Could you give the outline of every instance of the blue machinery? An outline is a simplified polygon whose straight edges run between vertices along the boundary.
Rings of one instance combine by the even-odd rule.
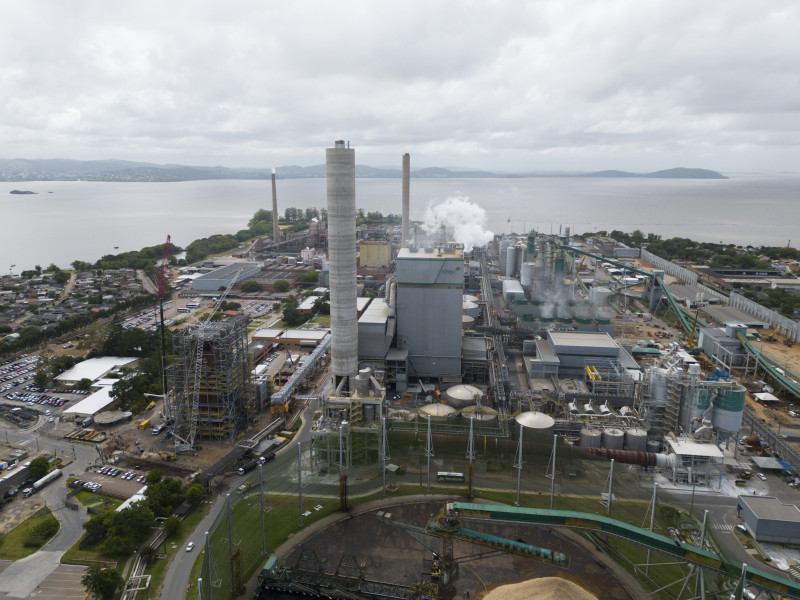
[[[378,517],[384,522],[412,533],[434,536],[443,539],[442,555],[434,555],[434,571],[431,578],[446,584],[457,569],[452,554],[452,545],[455,540],[473,543],[498,551],[540,560],[561,567],[568,567],[569,559],[565,554],[462,528],[461,519],[475,519],[569,528],[586,532],[602,545],[604,538],[611,536],[672,557],[684,562],[699,572],[708,571],[715,573],[733,582],[732,589],[741,591],[743,585],[750,592],[764,592],[777,594],[782,598],[800,599],[800,584],[763,570],[751,567],[690,544],[606,517],[581,512],[539,509],[457,502],[448,502],[443,511],[422,527],[392,518],[391,513],[379,512]],[[294,590],[307,595],[335,598],[350,598],[356,584],[351,581],[347,582],[348,589],[339,590],[329,583],[332,578],[328,576],[324,587],[312,587],[306,573],[298,581],[293,583],[291,570],[281,565],[276,556],[271,556],[259,576],[255,599],[266,598],[269,590]],[[412,589],[369,581],[361,575],[362,593],[384,588],[386,595],[365,593],[372,598],[408,598]],[[682,598],[686,585],[680,591],[670,597]],[[718,591],[708,591],[709,597],[715,597]],[[700,597],[706,598],[706,590],[702,589]],[[661,588],[661,593],[668,594],[667,588]],[[741,598],[739,594],[729,598]]]

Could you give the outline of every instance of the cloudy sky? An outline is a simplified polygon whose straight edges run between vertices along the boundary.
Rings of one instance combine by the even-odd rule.
[[[411,152],[413,166],[456,166],[502,170],[591,170],[614,168],[643,171],[693,165],[728,172],[797,171],[800,157],[800,6],[796,1],[698,0],[422,1],[149,1],[122,2],[43,0],[35,2],[4,2],[0,38],[0,158],[125,159],[167,163],[262,167],[324,163],[324,150],[337,138],[352,141],[360,164],[399,166],[401,153]]]

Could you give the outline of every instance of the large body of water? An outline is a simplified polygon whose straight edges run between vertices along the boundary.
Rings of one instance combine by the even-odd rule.
[[[565,178],[473,179],[411,179],[411,218],[421,220],[427,207],[453,196],[464,196],[486,210],[486,228],[496,233],[520,232],[534,228],[547,233],[568,225],[577,233],[617,229],[628,232],[638,229],[668,237],[681,236],[703,241],[759,245],[782,245],[800,242],[800,175],[772,176],[736,176],[726,180],[688,180]],[[0,183],[0,212],[3,221],[0,236],[0,272],[7,272],[12,264],[14,272],[52,263],[66,268],[75,259],[94,261],[102,255],[163,243],[169,233],[176,244],[184,247],[195,239],[217,233],[232,233],[244,228],[256,209],[271,209],[270,181],[213,180],[172,183],[51,182]],[[358,179],[356,205],[366,211],[400,214],[401,179]],[[326,180],[322,179],[278,180],[279,210],[326,206]],[[10,195],[12,189],[32,190],[37,195]]]

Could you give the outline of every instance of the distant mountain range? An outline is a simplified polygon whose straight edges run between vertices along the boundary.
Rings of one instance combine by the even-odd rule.
[[[0,159],[0,181],[14,182],[27,181],[73,181],[166,182],[219,179],[242,179],[251,180],[270,179],[272,169],[230,168],[219,166],[211,167],[147,163],[115,160],[93,161],[80,161],[64,159]],[[545,177],[659,178],[670,179],[729,179],[724,175],[711,170],[692,168],[677,168],[642,174],[613,170],[592,173],[570,172],[539,172],[497,173],[481,170],[458,170],[432,167],[412,171],[413,178],[502,178]],[[296,166],[276,167],[276,174],[280,179],[325,178],[325,164],[306,167]],[[356,165],[357,178],[401,178],[401,169],[371,167],[366,165]]]

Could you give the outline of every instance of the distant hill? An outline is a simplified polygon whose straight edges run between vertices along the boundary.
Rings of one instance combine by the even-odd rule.
[[[583,175],[585,177],[627,178],[650,178],[673,179],[728,179],[728,177],[718,172],[710,170],[695,168],[682,168],[682,167],[641,174],[616,170],[609,170]]]
[[[271,169],[264,169],[193,166],[170,164],[159,164],[118,160],[80,161],[65,159],[0,159],[0,181],[14,182],[33,181],[74,181],[165,182],[222,179],[263,180],[271,177]],[[639,174],[622,171],[605,171],[594,173],[553,173],[543,172],[497,173],[481,170],[430,167],[412,171],[411,176],[415,178],[508,178],[531,177],[615,177],[701,179],[728,179],[723,174],[703,169],[677,168],[645,174]],[[326,169],[324,164],[305,167],[293,165],[276,167],[276,174],[280,179],[324,178]],[[401,178],[401,169],[371,167],[367,165],[356,165],[356,177],[361,178]]]

